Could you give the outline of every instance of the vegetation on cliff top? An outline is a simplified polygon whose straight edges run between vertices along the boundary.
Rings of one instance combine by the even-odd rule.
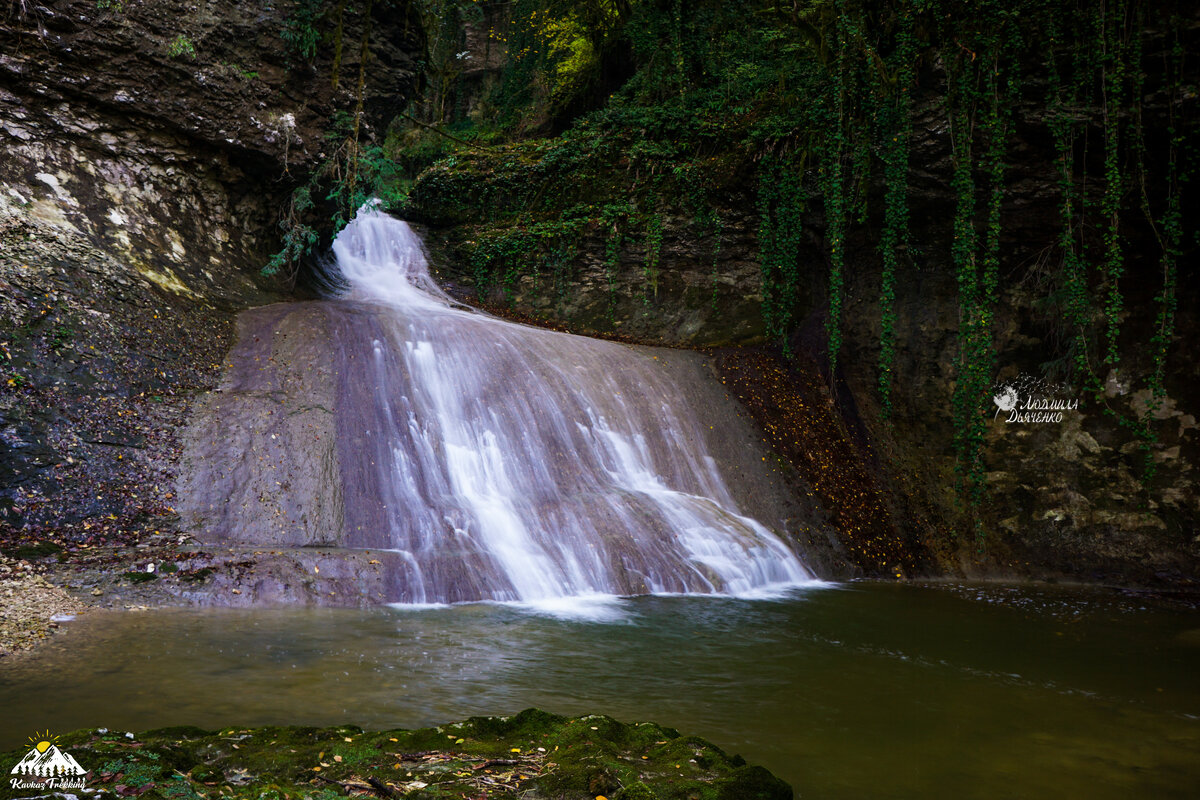
[[[604,230],[611,254],[633,242],[644,251],[645,293],[654,291],[663,214],[690,217],[716,265],[724,213],[731,208],[757,209],[763,317],[768,332],[786,344],[801,312],[801,285],[812,268],[800,262],[802,242],[815,237],[826,251],[825,358],[833,375],[841,352],[847,237],[867,230],[880,256],[878,398],[885,418],[890,412],[896,340],[895,284],[904,274],[932,267],[953,270],[959,291],[958,363],[953,402],[959,486],[970,504],[982,501],[985,483],[982,447],[996,368],[993,342],[1013,149],[1045,146],[1047,168],[1059,170],[1061,234],[1046,252],[1045,304],[1057,309],[1063,350],[1047,356],[1051,376],[1075,386],[1141,441],[1143,480],[1154,478],[1155,411],[1162,400],[1175,320],[1178,261],[1197,244],[1184,225],[1185,189],[1196,165],[1195,116],[1182,60],[1188,28],[1185,10],[1173,4],[1115,0],[1100,4],[1058,0],[965,4],[951,0],[819,0],[741,4],[715,0],[561,3],[550,0],[519,0],[503,15],[478,14],[490,4],[440,0],[439,10],[483,30],[507,52],[490,91],[441,81],[429,120],[453,132],[453,139],[421,126],[394,126],[387,147],[416,181],[406,213],[437,224],[469,224],[476,287],[509,291],[523,275],[535,274],[547,290],[562,292],[582,230]],[[917,112],[948,122],[949,186],[953,201],[953,239],[948,242],[914,242],[909,221],[910,158]],[[1138,282],[1151,281],[1156,318],[1148,347],[1122,334],[1135,261]],[[1117,409],[1103,391],[1113,378],[1147,388],[1153,398],[1140,415]],[[447,47],[442,58],[459,61],[480,55]]]

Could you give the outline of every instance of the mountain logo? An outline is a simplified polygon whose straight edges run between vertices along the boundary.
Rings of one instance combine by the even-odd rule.
[[[81,788],[83,780],[80,776],[85,775],[87,771],[68,753],[60,749],[55,743],[58,738],[47,731],[29,738],[33,748],[11,769],[11,774],[39,780],[35,782],[12,778],[13,788],[31,788],[41,786],[68,788],[72,787]]]

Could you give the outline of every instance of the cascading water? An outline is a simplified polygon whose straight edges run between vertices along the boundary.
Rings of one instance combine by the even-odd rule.
[[[359,311],[330,318],[337,346],[337,451],[344,496],[345,546],[397,552],[399,602],[422,603],[480,600],[537,601],[560,597],[675,592],[737,594],[813,581],[813,576],[779,537],[740,511],[705,444],[706,433],[683,392],[669,381],[651,351],[512,323],[455,305],[431,279],[419,239],[405,223],[365,208],[335,240],[336,280],[345,285],[337,303]]]

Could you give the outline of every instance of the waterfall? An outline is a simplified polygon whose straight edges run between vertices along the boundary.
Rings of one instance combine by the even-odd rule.
[[[788,545],[739,507],[706,444],[711,432],[654,351],[511,323],[455,303],[432,280],[419,237],[403,222],[366,207],[336,238],[331,279],[342,287],[334,303],[346,311],[330,317],[337,356],[337,452],[342,483],[346,547],[391,551],[400,570],[400,602],[425,603],[477,600],[533,601],[576,596],[657,593],[743,593],[812,581],[814,577]]]

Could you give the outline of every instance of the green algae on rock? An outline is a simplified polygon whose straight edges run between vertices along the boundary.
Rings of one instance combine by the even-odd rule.
[[[625,724],[602,715],[566,718],[532,708],[510,717],[477,717],[434,728],[366,733],[356,726],[231,728],[210,732],[190,727],[165,728],[138,734],[100,729],[79,731],[59,737],[56,745],[86,769],[85,784],[95,798],[140,796],[149,800],[196,800],[203,797],[246,798],[332,798],[351,794],[389,798],[405,796],[443,800],[486,797],[579,798],[609,797],[621,800],[791,800],[793,792],[786,783],[707,742],[652,723]],[[16,789],[7,781],[0,788],[0,798],[46,795],[45,788]],[[0,764],[15,764],[26,754],[18,749],[0,756]]]

